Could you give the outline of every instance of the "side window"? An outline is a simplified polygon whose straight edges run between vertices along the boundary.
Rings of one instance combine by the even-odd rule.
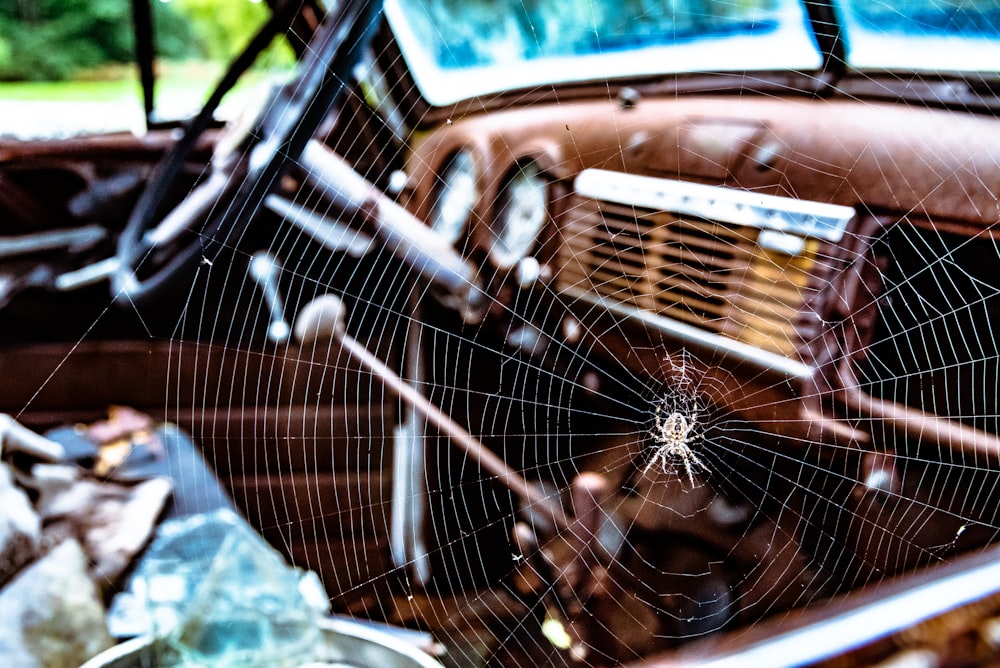
[[[144,104],[136,53],[137,33],[131,3],[94,0],[27,0],[0,4],[0,134],[24,138],[69,136],[114,131],[141,132],[144,128]],[[165,122],[186,119],[198,111],[235,54],[239,52],[269,15],[266,5],[250,0],[154,0],[149,3],[153,34],[154,69],[156,74],[154,118]],[[250,90],[276,70],[290,70],[294,60],[289,48],[274,47],[255,67],[220,109],[220,116],[232,116]]]

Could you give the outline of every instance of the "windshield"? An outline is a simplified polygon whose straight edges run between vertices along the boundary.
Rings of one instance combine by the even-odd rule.
[[[849,64],[858,69],[935,72],[1000,72],[1000,2],[994,0],[841,0],[840,8],[847,38]]]
[[[803,4],[795,0],[386,0],[386,14],[422,94],[431,104],[442,105],[491,93],[571,82],[618,80],[675,73],[710,72],[818,71],[823,61]],[[849,71],[883,71],[952,73],[997,72],[1000,67],[1000,2],[996,0],[837,0],[836,12]]]
[[[497,0],[387,0],[386,13],[422,93],[433,104],[445,104],[483,94],[548,84],[653,75],[669,72],[773,70],[814,70],[822,63],[801,4],[792,0]]]

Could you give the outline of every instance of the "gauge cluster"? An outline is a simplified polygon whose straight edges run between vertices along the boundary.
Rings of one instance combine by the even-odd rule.
[[[503,272],[518,270],[526,262],[538,264],[535,256],[539,251],[546,226],[552,219],[552,178],[535,159],[529,157],[511,161],[506,168],[497,169],[494,162],[489,170],[483,165],[491,164],[471,148],[462,147],[450,153],[435,172],[433,184],[428,188],[430,195],[426,211],[426,222],[441,238],[481,264],[484,269]]]

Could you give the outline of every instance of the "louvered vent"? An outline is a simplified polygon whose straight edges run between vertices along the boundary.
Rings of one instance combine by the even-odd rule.
[[[820,237],[840,236],[853,210],[805,202],[810,209],[803,212],[791,209],[796,200],[752,195],[740,191],[592,170],[580,178],[565,228],[559,284],[564,291],[596,297],[678,321],[784,356],[794,357],[798,340],[797,325]],[[821,214],[836,213],[843,220],[837,232]]]

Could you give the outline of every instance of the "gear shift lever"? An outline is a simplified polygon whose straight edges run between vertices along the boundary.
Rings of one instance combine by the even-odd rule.
[[[284,316],[284,309],[278,285],[278,276],[282,268],[279,260],[274,256],[265,252],[257,252],[252,256],[248,269],[249,276],[260,288],[270,313],[270,322],[267,332],[267,338],[278,345],[287,342],[291,333],[291,329]]]
[[[570,525],[558,500],[522,476],[443,411],[405,381],[394,371],[346,332],[343,303],[336,296],[328,294],[317,298],[304,307],[295,322],[295,337],[304,346],[323,338],[333,338],[351,357],[381,380],[385,388],[397,396],[443,434],[475,463],[532,507],[551,519],[557,530],[564,530]]]

